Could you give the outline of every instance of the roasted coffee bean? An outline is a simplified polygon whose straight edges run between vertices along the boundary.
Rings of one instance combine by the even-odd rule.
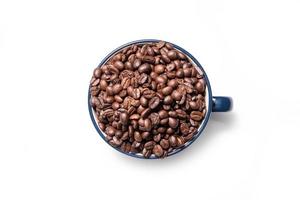
[[[170,127],[173,128],[177,128],[178,124],[178,120],[174,118],[170,117],[169,116],[169,121],[168,122]]]
[[[158,133],[162,133],[162,134],[166,132],[166,128],[164,127],[159,127],[157,130]]]
[[[156,82],[159,84],[164,84],[162,85],[166,84],[167,80],[167,77],[165,76],[157,76],[156,78]]]
[[[164,100],[164,104],[169,105],[173,103],[173,98],[169,95],[165,97]]]
[[[160,74],[164,72],[165,68],[165,66],[161,64],[158,65],[157,64],[154,68],[154,72],[157,74]]]
[[[181,100],[183,94],[179,91],[178,90],[174,90],[172,93],[172,95],[171,95],[173,99],[177,101]]]
[[[96,78],[100,78],[101,76],[101,70],[98,66],[94,71],[94,77]]]
[[[164,151],[163,150],[161,146],[159,145],[155,145],[153,149],[153,154],[154,152],[155,156],[160,157],[162,156]]]
[[[118,102],[114,102],[112,105],[112,108],[115,110],[119,109],[120,105]]]
[[[147,140],[149,138],[150,134],[150,132],[146,131],[147,132],[143,132],[141,135],[144,140]]]
[[[140,103],[143,107],[147,107],[148,105],[148,101],[143,95],[140,99]]]
[[[151,66],[147,63],[145,63],[141,65],[138,69],[139,73],[144,73],[149,74],[151,71]]]
[[[144,148],[146,148],[148,150],[152,150],[154,148],[155,144],[155,142],[153,141],[148,141],[150,142],[146,142],[144,146]]]
[[[141,134],[137,131],[134,132],[134,137],[135,141],[139,142],[143,141],[142,140]]]
[[[183,145],[184,145],[185,142],[184,137],[180,136],[176,138],[177,140],[177,146],[179,147]]]
[[[160,119],[164,119],[168,117],[168,112],[165,110],[160,110],[158,113]]]
[[[163,139],[160,141],[160,145],[163,149],[167,150],[170,146],[169,141],[165,139]]]
[[[152,129],[152,125],[151,120],[147,118],[147,119],[144,120],[144,126],[146,131],[150,131]]]
[[[167,125],[168,124],[169,118],[165,118],[161,120],[160,123],[162,125]]]
[[[146,118],[150,115],[151,111],[151,109],[150,108],[146,108],[141,114],[141,115],[142,118]]]
[[[196,110],[200,108],[200,107],[199,103],[195,102],[196,101],[193,101],[189,102],[189,105],[191,109]]]
[[[140,114],[146,109],[146,108],[140,105],[137,109],[137,113]]]
[[[134,88],[131,94],[131,96],[135,99],[139,99],[141,95],[140,89],[138,88]]]
[[[168,59],[175,60],[177,57],[177,52],[175,50],[171,50],[169,52],[168,50],[167,56],[170,58]]]
[[[168,86],[173,87],[171,88],[176,89],[178,85],[178,83],[176,79],[173,79],[168,81]]]
[[[117,138],[121,138],[123,134],[121,130],[116,130],[115,135]]]
[[[123,124],[127,124],[129,119],[129,117],[127,113],[125,111],[124,113],[120,113],[120,122]]]
[[[159,115],[156,113],[152,113],[149,115],[149,119],[151,120],[153,126],[155,126],[159,124],[160,120]]]
[[[128,118],[131,120],[138,120],[140,117],[140,115],[138,114],[133,114]]]
[[[148,75],[144,73],[142,74],[141,74],[138,80],[138,82],[141,86],[142,85],[147,82],[148,78]]]
[[[113,89],[113,87],[112,86],[108,86],[106,89],[106,91],[107,95],[111,95],[110,96],[114,94]]]
[[[105,133],[110,136],[111,136],[111,137],[115,135],[116,129],[114,127],[110,126],[109,126],[105,129]]]
[[[189,60],[186,55],[174,48],[172,44],[161,41],[157,42],[130,45],[120,50],[105,63],[94,70],[92,78],[90,82],[90,104],[92,107],[100,129],[104,132],[106,140],[113,146],[124,152],[133,154],[142,155],[146,158],[155,157],[161,158],[184,146],[184,144],[191,141],[202,121],[205,115],[206,109],[205,95],[206,85],[203,72],[197,68]]]
[[[166,131],[166,134],[170,135],[174,133],[174,129],[169,127]]]
[[[123,100],[119,95],[115,95],[114,98],[115,102],[122,103],[123,101]],[[120,107],[120,106],[119,105],[119,107]]]
[[[180,132],[184,135],[185,135],[189,134],[189,125],[186,123],[181,123],[180,126]]]
[[[169,140],[170,146],[175,147],[177,146],[177,138],[173,135],[169,137]]]
[[[115,84],[112,89],[114,94],[117,94],[124,88],[120,85],[122,84]]]
[[[195,86],[195,88],[199,93],[203,93],[205,89],[205,85],[204,81],[198,81]]]
[[[147,150],[145,147],[142,152],[142,153],[145,158],[149,158],[151,156],[152,152],[151,150]]]
[[[173,118],[177,118],[177,112],[175,111],[170,111],[169,110],[168,115]]]
[[[153,140],[158,143],[161,139],[161,134],[157,134],[153,136]]]
[[[159,104],[160,103],[160,99],[157,97],[153,97],[155,98],[150,99],[148,105],[149,103],[149,107],[152,109],[155,109]]]
[[[202,117],[202,112],[198,111],[192,111],[190,115],[191,119],[196,120],[194,121],[198,121],[202,120],[203,116]]]
[[[166,96],[172,93],[173,89],[171,86],[168,86],[162,89],[163,96],[164,95]]]
[[[144,56],[143,55],[142,60],[143,62],[153,64],[155,63],[155,58],[152,56],[146,56],[148,55]]]
[[[114,64],[114,65],[117,69],[122,70],[124,69],[124,64],[120,61],[116,61]]]
[[[166,63],[170,63],[171,61],[169,57],[165,54],[162,55],[162,60]]]
[[[139,67],[142,63],[143,62],[139,59],[135,59],[137,60],[134,60],[133,64],[133,68],[136,69],[140,68]]]

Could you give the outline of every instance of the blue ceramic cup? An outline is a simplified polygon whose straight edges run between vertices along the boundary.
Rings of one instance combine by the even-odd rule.
[[[202,71],[204,78],[206,82],[206,93],[205,97],[206,103],[206,113],[204,118],[197,131],[197,134],[194,135],[192,139],[179,148],[175,149],[166,156],[170,156],[175,154],[181,151],[186,148],[190,145],[198,138],[205,128],[209,120],[210,116],[212,112],[226,112],[231,110],[232,104],[232,100],[230,97],[220,96],[213,96],[209,80],[204,70],[198,61],[188,52],[184,49],[176,45],[169,42],[174,48],[183,53],[190,59],[190,61],[194,63],[195,67],[198,67],[198,70]],[[129,156],[137,158],[141,158],[145,159],[142,154],[130,153],[126,153],[122,151],[118,148],[116,148],[109,144],[105,138],[105,135],[99,127],[97,123],[96,119],[91,103],[91,95],[89,89],[88,96],[88,107],[90,116],[93,124],[95,128],[104,141],[118,151]],[[122,49],[134,44],[143,44],[157,42],[161,40],[151,39],[142,39],[144,40],[139,40],[128,43],[117,48],[107,55],[97,67],[100,67],[108,61],[108,60]],[[154,159],[158,158],[152,155],[149,159]]]

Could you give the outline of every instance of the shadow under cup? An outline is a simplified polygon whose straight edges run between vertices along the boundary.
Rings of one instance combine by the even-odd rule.
[[[175,149],[167,154],[167,157],[175,154],[181,151],[186,148],[194,142],[200,135],[206,126],[210,116],[211,112],[225,112],[231,110],[232,101],[230,97],[212,96],[211,86],[208,78],[204,70],[199,62],[188,52],[184,49],[180,47],[175,44],[168,42],[168,43],[172,44],[175,49],[182,52],[188,57],[190,62],[192,62],[198,71],[202,73],[206,83],[205,99],[206,103],[206,112],[205,116],[197,130],[197,133],[193,137],[193,138],[180,147]],[[104,141],[112,147],[118,151],[122,153],[136,158],[147,159],[160,159],[152,155],[148,158],[143,157],[142,153],[127,153],[120,150],[120,149],[113,146],[107,141],[105,137],[105,133],[100,129],[96,120],[96,117],[91,104],[91,95],[89,87],[88,98],[88,107],[90,116],[94,126],[97,131]],[[118,53],[123,49],[131,45],[137,44],[156,43],[162,40],[150,39],[146,39],[142,40],[139,40],[127,43],[117,48],[105,57],[98,66],[99,68],[104,64],[113,56]]]

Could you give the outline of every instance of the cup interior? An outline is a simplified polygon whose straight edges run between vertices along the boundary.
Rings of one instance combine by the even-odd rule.
[[[206,83],[205,102],[206,100],[206,111],[205,116],[203,120],[197,130],[197,134],[194,135],[192,139],[179,148],[174,149],[173,151],[167,154],[167,157],[175,154],[181,151],[191,145],[200,135],[206,126],[210,116],[212,108],[212,94],[210,84],[207,76],[204,70],[199,62],[188,52],[184,49],[177,45],[170,42],[167,42],[171,44],[172,44],[175,49],[185,54],[188,58],[190,62],[191,61],[201,75],[202,73]],[[128,153],[124,152],[117,148],[116,148],[109,144],[105,138],[105,134],[100,128],[97,122],[96,117],[91,104],[90,102],[91,96],[90,91],[89,89],[88,96],[88,106],[91,119],[94,125],[94,126],[99,134],[105,142],[118,151],[129,156],[130,156],[143,159],[158,159],[158,158],[152,155],[148,158],[144,158],[142,154],[140,153]],[[157,42],[161,41],[162,40],[152,39],[146,39],[142,40],[139,40],[128,43],[121,46],[117,48],[105,57],[98,66],[99,67],[100,67],[104,64],[112,57],[120,51],[125,48],[131,45],[136,44],[143,44]]]

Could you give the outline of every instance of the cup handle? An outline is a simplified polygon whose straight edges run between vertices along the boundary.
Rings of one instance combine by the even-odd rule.
[[[231,110],[232,108],[232,99],[231,97],[217,96],[213,96],[212,100],[213,100],[212,112],[226,112]]]

